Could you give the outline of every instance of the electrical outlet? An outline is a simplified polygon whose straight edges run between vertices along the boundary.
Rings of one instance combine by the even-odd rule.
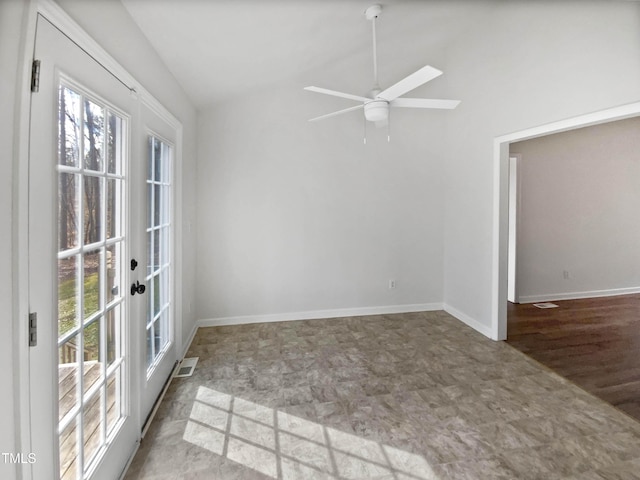
[[[569,271],[565,270],[563,270],[563,278],[566,279],[570,279],[570,275]]]
[[[390,279],[389,282],[389,289],[395,289],[396,287],[396,283],[395,279]]]

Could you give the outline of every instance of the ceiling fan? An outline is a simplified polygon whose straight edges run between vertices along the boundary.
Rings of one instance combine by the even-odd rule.
[[[376,36],[376,21],[382,10],[382,5],[376,4],[366,9],[365,14],[366,19],[372,21],[373,41],[373,56],[374,86],[368,97],[350,94],[313,86],[305,87],[306,90],[328,95],[345,98],[361,102],[362,104],[310,119],[309,121],[317,121],[364,108],[364,116],[366,120],[376,123],[376,126],[383,126],[388,124],[389,114],[389,107],[449,109],[454,109],[461,102],[457,100],[430,99],[418,98],[398,98],[444,73],[428,64],[391,86],[382,91],[378,85],[377,53]]]

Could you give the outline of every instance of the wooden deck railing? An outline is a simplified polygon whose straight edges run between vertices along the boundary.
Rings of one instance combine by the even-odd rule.
[[[119,410],[116,397],[116,377],[109,377],[106,387],[106,425],[102,426],[102,390],[92,397],[90,401],[84,405],[83,414],[83,446],[85,462],[85,466],[99,449],[102,437],[102,427],[109,431],[119,417]],[[78,453],[75,421],[72,426],[64,431],[59,437],[60,459],[60,479],[65,480],[77,480],[77,457]],[[77,403],[77,394],[78,370],[75,364],[59,365],[59,418],[62,419]],[[84,362],[84,378],[85,392],[97,381],[101,379],[102,369],[102,364],[95,361]]]

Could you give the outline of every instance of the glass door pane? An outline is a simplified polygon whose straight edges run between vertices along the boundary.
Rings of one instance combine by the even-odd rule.
[[[147,172],[147,227],[146,231],[147,239],[147,275],[146,280],[149,290],[146,325],[147,366],[148,372],[158,363],[169,342],[169,325],[171,310],[171,299],[169,279],[172,265],[170,259],[170,244],[172,224],[170,207],[171,183],[171,146],[151,134],[148,141]]]
[[[58,108],[58,271],[57,280],[58,302],[58,429],[60,468],[60,479],[83,479],[118,428],[117,423],[123,417],[124,379],[121,373],[124,367],[123,342],[124,264],[123,252],[125,245],[123,213],[125,198],[124,178],[121,173],[125,161],[127,125],[126,119],[109,106],[62,82],[59,87]]]

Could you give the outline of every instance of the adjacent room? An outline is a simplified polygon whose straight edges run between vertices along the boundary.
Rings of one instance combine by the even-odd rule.
[[[515,212],[515,256],[509,260],[516,264],[509,307],[508,342],[592,393],[635,417],[640,419],[640,385],[637,338],[640,298],[638,294],[640,257],[637,249],[640,227],[636,213],[640,204],[640,194],[635,181],[640,169],[639,119],[635,117],[510,144],[511,162],[516,162],[515,195],[511,195]]]
[[[640,479],[638,320],[638,132],[640,113],[640,4],[634,1],[374,0],[180,0],[9,0],[0,2],[0,141],[6,147],[0,186],[0,214],[6,227],[0,234],[0,295],[6,319],[1,323],[0,477],[11,480],[328,479],[429,480],[507,478]]]

